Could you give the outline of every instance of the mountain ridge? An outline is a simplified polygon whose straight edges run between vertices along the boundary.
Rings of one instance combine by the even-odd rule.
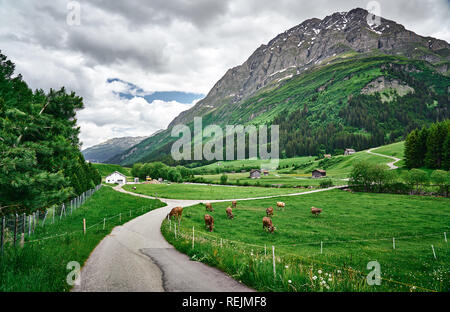
[[[145,136],[136,137],[129,136],[123,137],[113,138],[90,147],[85,149],[81,151],[87,161],[98,163],[102,163],[115,156],[127,150],[131,147],[135,145],[149,137]]]
[[[161,155],[170,153],[170,145],[173,141],[169,130],[177,123],[189,124],[195,116],[203,116],[204,124],[233,122],[238,123],[267,122],[281,113],[281,109],[288,109],[288,113],[309,105],[339,82],[332,68],[336,64],[348,62],[349,66],[364,66],[371,79],[362,84],[362,80],[353,75],[364,76],[365,72],[349,71],[347,77],[341,77],[357,84],[359,89],[343,89],[340,98],[335,98],[340,104],[330,102],[335,117],[326,118],[320,122],[342,122],[343,118],[338,117],[339,106],[348,105],[349,99],[358,94],[370,81],[382,76],[389,67],[396,66],[401,63],[406,74],[410,71],[427,72],[425,75],[415,77],[393,76],[402,84],[406,82],[401,79],[427,79],[439,73],[449,75],[450,45],[443,40],[420,36],[393,21],[380,18],[380,25],[368,25],[367,20],[368,11],[358,8],[347,12],[338,12],[321,19],[311,18],[278,35],[266,44],[259,46],[244,63],[228,70],[204,98],[193,107],[177,116],[163,132],[139,143],[125,152],[110,159],[113,163],[130,164],[139,161],[147,161],[161,159]],[[313,77],[322,68],[330,68],[325,80],[313,90],[304,90],[304,84],[314,84],[307,77]],[[348,133],[352,131],[364,133],[364,128],[359,129],[344,123],[341,130]],[[273,99],[280,89],[293,89],[290,96]],[[407,121],[413,124],[420,120],[420,124],[428,121],[418,116]],[[317,115],[308,121],[317,126]],[[384,66],[384,71],[374,70],[372,66]],[[301,79],[301,85],[296,85],[295,81]],[[428,102],[437,95],[429,95]],[[439,86],[438,93],[442,93],[442,86]],[[320,109],[330,109],[322,105]],[[425,83],[419,87],[424,90]],[[359,61],[367,58],[368,62]],[[447,79],[440,76],[436,79]],[[307,93],[299,94],[300,90]],[[417,63],[412,60],[422,60]],[[427,112],[432,117],[433,112]]]

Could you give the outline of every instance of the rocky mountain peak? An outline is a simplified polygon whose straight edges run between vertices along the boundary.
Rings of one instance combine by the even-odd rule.
[[[368,11],[360,8],[356,8],[347,12],[337,12],[322,19],[312,18],[278,35],[267,43],[262,45],[241,65],[228,70],[221,80],[216,83],[206,97],[189,110],[182,113],[172,121],[169,127],[179,123],[186,123],[192,120],[194,116],[203,115],[221,106],[242,101],[264,88],[277,85],[311,68],[324,65],[347,58],[368,54],[381,54],[402,55],[407,57],[425,60],[434,63],[450,59],[447,53],[436,53],[441,50],[450,48],[447,42],[433,38],[420,36],[393,21],[382,18],[378,24],[368,22]]]

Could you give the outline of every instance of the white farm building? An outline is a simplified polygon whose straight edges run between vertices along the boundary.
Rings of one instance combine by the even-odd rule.
[[[122,184],[126,184],[126,176],[123,174],[117,171],[114,172],[106,177],[105,179],[106,183],[113,183]]]

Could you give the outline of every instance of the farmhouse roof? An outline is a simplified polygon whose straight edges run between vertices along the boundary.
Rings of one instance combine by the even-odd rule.
[[[114,172],[107,176],[108,177],[112,176],[112,175],[117,173],[118,174],[126,178],[126,175],[123,174],[117,171]]]

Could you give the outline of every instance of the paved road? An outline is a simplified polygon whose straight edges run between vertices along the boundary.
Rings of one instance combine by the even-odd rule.
[[[94,250],[83,267],[81,274],[81,284],[74,287],[72,291],[159,291],[219,291],[223,292],[246,291],[253,291],[251,289],[233,279],[224,273],[216,269],[199,262],[192,261],[185,255],[179,252],[165,240],[160,231],[161,223],[171,209],[177,206],[188,207],[207,200],[176,200],[159,198],[168,205],[151,211],[132,220],[121,226],[115,227],[109,236],[104,238]],[[236,199],[240,201],[285,196],[294,196],[308,194],[333,189],[338,187],[309,191],[301,193],[242,199]],[[114,190],[145,198],[154,198],[149,196],[128,192],[117,186]],[[209,202],[219,202],[232,201],[228,200],[212,200]]]
[[[372,150],[379,148],[377,146],[376,148],[372,148],[368,150],[367,149],[367,153],[391,159],[395,161],[387,163],[388,167],[389,165],[390,170],[393,170],[398,168],[399,167],[394,164],[402,159],[394,157],[393,156],[389,156],[377,153],[372,152]]]

